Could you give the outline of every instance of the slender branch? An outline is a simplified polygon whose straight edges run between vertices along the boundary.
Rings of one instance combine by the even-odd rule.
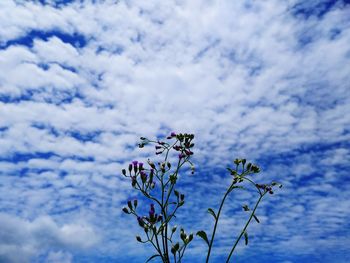
[[[179,259],[179,261],[180,263],[184,255],[184,253],[186,249],[187,245],[184,245],[183,250]]]
[[[163,262],[167,262],[164,260],[164,256],[162,252],[161,251],[161,250],[158,239],[157,234],[156,234],[154,229],[152,229],[155,237],[156,242],[158,249],[159,252]]]
[[[216,231],[221,211],[224,204],[225,200],[230,192],[233,185],[233,183],[232,183],[226,192],[222,200],[217,214],[215,219],[215,223],[211,238],[207,255],[206,259],[206,263],[210,262],[209,261],[210,253],[211,253],[211,249],[213,244]]]
[[[261,195],[260,196],[250,216],[241,233],[234,244],[226,261],[226,263],[228,263],[238,243],[245,232],[254,215],[257,208],[260,202],[265,194],[265,193]]]

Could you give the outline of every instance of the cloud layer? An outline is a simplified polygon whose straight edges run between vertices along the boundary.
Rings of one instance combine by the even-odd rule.
[[[139,262],[147,250],[133,251],[136,225],[120,214],[120,208],[130,195],[130,185],[119,176],[121,169],[132,159],[146,159],[153,151],[147,148],[141,152],[136,147],[138,136],[159,137],[173,130],[196,133],[196,148],[194,160],[199,168],[196,176],[184,178],[183,188],[188,194],[192,210],[184,211],[185,225],[193,231],[198,230],[188,215],[195,213],[204,216],[207,206],[216,206],[219,200],[218,191],[223,191],[229,181],[223,170],[236,156],[244,156],[261,164],[266,180],[279,179],[286,188],[261,206],[262,225],[254,226],[253,248],[239,249],[240,259],[264,263],[273,243],[275,262],[327,261],[331,250],[344,263],[350,255],[345,249],[349,244],[348,222],[349,196],[348,172],[349,168],[350,86],[350,31],[349,6],[343,1],[226,1],[101,1],[80,3],[72,1],[29,1],[25,2],[5,0],[0,2],[0,220],[5,226],[0,235],[0,261],[13,262],[46,261],[51,262],[122,261],[126,256]],[[239,230],[230,221],[240,204],[230,204],[226,209],[215,256],[220,263],[234,236],[225,234]],[[197,241],[189,251],[188,261],[203,248]],[[198,227],[207,228],[212,223],[208,219],[199,220]],[[250,194],[236,197],[243,202]],[[199,202],[205,194],[206,202]]]

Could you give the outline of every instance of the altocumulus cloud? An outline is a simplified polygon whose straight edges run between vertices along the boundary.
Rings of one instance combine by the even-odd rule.
[[[223,171],[233,157],[244,156],[261,164],[266,180],[277,179],[285,185],[285,189],[263,204],[258,213],[262,224],[252,227],[252,249],[239,248],[237,262],[349,262],[349,183],[350,153],[349,149],[350,109],[350,21],[348,1],[299,1],[295,0],[241,1],[155,1],[18,1],[2,0],[0,4],[0,176],[0,262],[124,262],[139,262],[149,253],[140,246],[135,249],[134,235],[138,232],[137,225],[121,215],[120,208],[129,197],[130,185],[119,176],[120,170],[129,160],[146,158],[153,151],[147,148],[141,153],[134,148],[138,136],[161,136],[173,130],[191,132],[197,134],[195,160],[199,167],[197,175],[183,178],[183,187],[188,195],[188,209],[181,218],[189,230],[207,229],[212,223],[205,215],[206,207],[218,205],[218,191],[223,191],[229,180]],[[242,193],[226,207],[214,256],[221,263],[245,214],[237,211],[240,202],[244,202],[251,197],[251,193]],[[202,244],[196,241],[188,252],[188,262],[201,259]]]
[[[0,257],[1,262],[26,262],[31,258],[38,255],[44,250],[49,250],[54,249],[59,251],[55,252],[51,252],[48,257],[48,261],[54,261],[55,258],[62,257],[69,259],[70,255],[64,255],[59,249],[66,250],[66,248],[77,250],[90,248],[92,246],[97,243],[98,238],[91,227],[84,225],[66,224],[59,226],[48,216],[39,217],[30,222],[14,216],[10,216],[6,214],[0,214],[0,221],[2,228],[1,230]]]

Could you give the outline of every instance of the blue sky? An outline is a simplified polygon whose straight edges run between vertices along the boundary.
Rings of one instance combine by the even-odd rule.
[[[136,197],[128,181],[121,176],[121,170],[132,160],[145,160],[154,153],[150,147],[140,151],[136,146],[139,136],[160,137],[173,131],[194,133],[197,137],[194,160],[197,169],[193,177],[183,173],[181,186],[188,200],[177,220],[190,232],[211,228],[213,222],[206,212],[207,207],[216,207],[231,178],[224,169],[237,157],[244,157],[261,165],[261,181],[279,180],[285,188],[265,200],[257,212],[262,223],[250,225],[250,246],[238,246],[235,262],[270,262],[283,263],[316,262],[350,262],[350,186],[349,182],[350,154],[350,1],[301,0],[233,1],[226,0],[70,1],[19,1],[1,0],[0,8],[0,263],[46,262],[143,262],[151,250],[135,242],[135,236],[141,232],[134,219],[121,213],[121,208],[129,198]],[[212,261],[222,263],[246,216],[238,207],[252,198],[250,191],[234,194],[224,209]],[[203,262],[204,243],[195,239],[183,262]]]

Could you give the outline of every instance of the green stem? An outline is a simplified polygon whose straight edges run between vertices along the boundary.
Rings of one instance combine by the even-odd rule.
[[[180,263],[184,255],[187,245],[186,244],[183,248],[183,250],[179,259],[179,261]]]
[[[158,239],[157,235],[155,230],[153,228],[153,231],[156,242],[158,250],[163,262],[166,262],[168,261],[165,261],[164,256],[161,250]]]
[[[258,206],[264,195],[263,193],[259,198],[250,216],[241,233],[234,244],[226,261],[226,263],[228,263],[238,243],[245,232],[249,224],[253,217]]]
[[[213,244],[216,231],[218,222],[219,220],[220,214],[226,198],[227,198],[228,194],[232,191],[233,183],[232,183],[226,192],[222,200],[217,214],[215,219],[215,223],[212,235],[210,242],[208,251],[206,259],[206,263],[210,262],[209,261],[210,253],[211,253],[211,249]]]

